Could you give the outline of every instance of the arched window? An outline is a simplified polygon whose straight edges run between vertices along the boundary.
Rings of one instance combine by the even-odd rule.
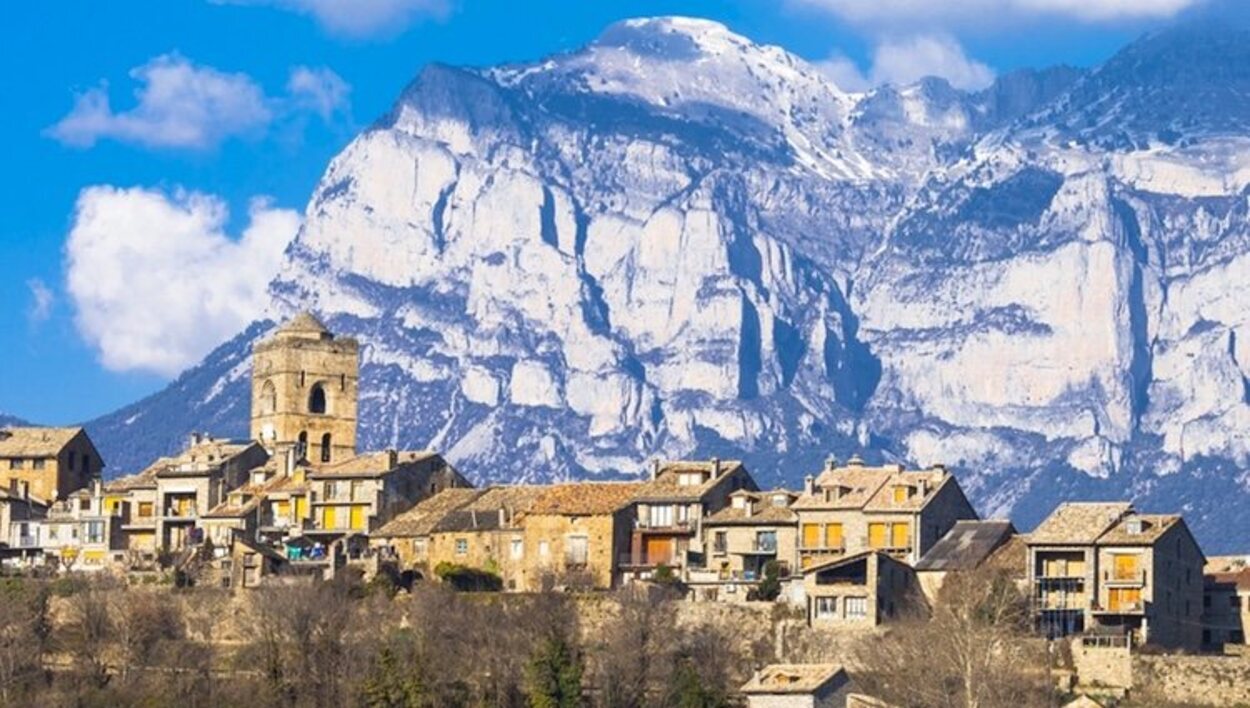
[[[327,400],[324,386],[320,383],[313,385],[309,398],[309,412],[315,414],[325,414],[327,409]]]
[[[262,387],[259,403],[259,413],[262,415],[272,415],[276,410],[276,389],[272,381],[266,381]]]
[[[331,461],[331,433],[326,433],[322,436],[321,443],[321,460],[323,463],[327,463]]]
[[[306,459],[307,452],[308,436],[307,431],[301,431],[298,436],[298,440],[297,453],[300,458]]]

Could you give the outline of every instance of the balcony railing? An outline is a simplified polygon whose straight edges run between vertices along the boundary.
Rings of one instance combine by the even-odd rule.
[[[35,536],[26,535],[28,536],[21,536],[16,540],[18,541],[17,546],[20,548],[35,548],[39,546],[38,538]]]
[[[1112,585],[1123,585],[1142,586],[1147,583],[1147,570],[1138,570],[1129,571],[1103,570],[1103,579],[1104,583]]]
[[[675,520],[669,523],[656,523],[650,520],[637,519],[635,522],[635,527],[642,530],[654,530],[667,531],[671,530],[684,531],[691,531],[695,528],[692,520]]]

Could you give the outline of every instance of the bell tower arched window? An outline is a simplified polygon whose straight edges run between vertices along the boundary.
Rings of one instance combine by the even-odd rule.
[[[327,410],[327,400],[324,386],[320,383],[313,385],[309,398],[309,412],[313,414],[325,414]]]
[[[298,436],[298,448],[297,453],[299,457],[306,458],[307,453],[308,437],[307,431],[301,431]]]
[[[331,461],[331,433],[325,433],[321,439],[321,462],[326,463]]]
[[[272,381],[266,381],[262,387],[259,403],[259,413],[262,415],[273,415],[276,411],[276,397],[277,399],[276,389]]]

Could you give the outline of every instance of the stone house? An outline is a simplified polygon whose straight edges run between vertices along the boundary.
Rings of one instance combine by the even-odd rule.
[[[226,499],[203,516],[201,523],[206,536],[218,546],[230,543],[235,537],[277,545],[291,535],[301,533],[303,528],[312,526],[311,486],[306,477],[309,467],[297,457],[299,451],[293,446],[282,447],[264,465],[250,470],[248,483],[228,492]]]
[[[853,689],[852,681],[840,664],[775,664],[767,666],[755,673],[751,680],[739,689],[746,698],[747,708],[840,708],[848,704],[848,699]]]
[[[1180,515],[1138,514],[1128,502],[1107,503],[1068,503],[1061,505],[1027,537],[1029,582],[1038,630],[1050,637],[1095,631],[1128,633],[1136,644],[1147,643],[1167,648],[1196,650],[1201,643],[1204,556]]]
[[[804,567],[868,550],[882,551],[913,565],[960,520],[976,519],[977,515],[953,475],[940,466],[921,471],[907,471],[900,465],[870,467],[854,456],[844,467],[831,460],[819,476],[806,478],[803,494],[792,506],[799,516],[799,566]]]
[[[46,516],[48,511],[48,503],[17,492],[18,485],[14,482],[11,489],[0,488],[0,559],[7,564],[14,563],[20,564],[24,559],[40,553],[42,521]]]
[[[910,565],[882,551],[872,550],[841,558],[827,560],[803,569],[803,581],[806,600],[806,614],[809,627],[870,628],[890,620],[926,611],[927,607],[914,570]]]
[[[399,572],[412,573],[415,579],[426,579],[432,577],[433,567],[430,563],[430,538],[436,526],[449,514],[471,503],[487,491],[469,487],[446,488],[395,517],[370,535],[370,546],[388,562],[393,563]]]
[[[798,494],[780,489],[760,492],[741,490],[731,493],[729,505],[706,518],[703,523],[707,561],[705,571],[690,570],[688,582],[696,596],[704,599],[745,600],[749,590],[758,584],[763,577],[767,564],[775,561],[779,566],[779,575],[784,581],[797,571],[797,539],[798,517],[791,507]]]
[[[158,551],[177,551],[203,542],[203,530],[200,526],[201,517],[226,499],[230,491],[246,483],[252,469],[265,463],[269,456],[265,449],[256,442],[219,440],[205,435],[193,434],[187,449],[153,470],[156,485],[154,538]]]
[[[435,573],[441,564],[484,570],[499,576],[506,590],[520,590],[527,587],[526,572],[528,568],[525,547],[525,530],[521,521],[546,488],[538,485],[512,485],[488,488],[468,503],[443,515],[431,531],[426,550],[428,567]]]
[[[271,336],[257,343],[253,349],[251,439],[271,449],[284,444],[299,445],[302,457],[316,464],[333,464],[355,457],[358,396],[359,345],[354,339],[337,337],[308,312],[301,312],[277,328]]]
[[[758,491],[758,486],[741,462],[713,459],[709,461],[682,461],[656,462],[651,480],[645,484],[636,498],[635,516],[628,555],[620,560],[621,573],[628,578],[649,578],[660,565],[673,568],[684,581],[690,568],[705,569],[706,559],[703,521],[730,504],[730,494],[739,490]]]
[[[157,487],[156,472],[171,463],[172,458],[161,458],[141,472],[105,482],[105,491],[110,504],[114,506],[120,505],[123,510],[122,532],[124,545],[127,550],[128,561],[133,567],[155,563],[159,548],[156,539],[157,515]]]
[[[97,478],[87,487],[71,494],[66,498],[52,504],[43,520],[33,523],[39,526],[37,533],[45,561],[56,561],[60,570],[93,572],[123,565],[126,557],[125,540],[122,529],[126,518],[107,503],[102,482]]]
[[[328,542],[343,536],[355,534],[367,536],[404,511],[447,488],[472,486],[437,453],[425,451],[404,451],[390,450],[356,456],[338,463],[312,468],[304,475],[311,490],[312,519],[302,533],[322,537]]]
[[[930,604],[934,604],[948,573],[972,570],[979,567],[1017,536],[1017,531],[1009,520],[960,520],[934,545],[924,555],[914,566],[921,588]]]
[[[554,485],[544,488],[521,518],[522,541],[510,540],[508,553],[511,560],[521,560],[522,569],[518,581],[518,589],[534,591],[564,586],[590,587],[604,589],[613,587],[618,578],[618,563],[629,549],[634,514],[633,499],[642,489],[643,484],[620,482],[586,482]]]
[[[1229,559],[1211,559],[1205,568],[1202,622],[1202,646],[1210,650],[1226,650],[1231,647],[1243,647],[1247,645],[1247,630],[1250,626],[1250,565],[1245,558]]]
[[[102,473],[104,462],[86,432],[81,427],[55,428],[31,427],[0,427],[0,488],[48,502],[65,498],[70,494],[89,485],[90,481]]]

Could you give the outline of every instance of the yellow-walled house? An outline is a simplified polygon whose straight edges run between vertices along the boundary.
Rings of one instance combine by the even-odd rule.
[[[0,488],[48,502],[66,498],[70,494],[89,485],[91,480],[102,473],[104,462],[86,432],[81,428],[8,427],[0,429]]]

